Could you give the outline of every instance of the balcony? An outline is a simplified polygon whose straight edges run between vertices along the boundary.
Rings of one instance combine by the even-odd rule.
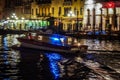
[[[64,6],[72,6],[72,1],[66,1],[68,2],[64,2],[63,5]]]
[[[38,18],[39,17],[50,17],[50,14],[36,14]]]

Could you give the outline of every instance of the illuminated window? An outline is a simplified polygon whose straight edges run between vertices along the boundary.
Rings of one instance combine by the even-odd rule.
[[[65,8],[64,9],[64,14],[66,17],[71,10],[71,7],[67,7]]]

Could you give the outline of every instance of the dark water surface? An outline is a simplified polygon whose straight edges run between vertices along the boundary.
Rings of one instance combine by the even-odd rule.
[[[96,52],[89,52],[85,54],[80,54],[80,53],[76,55],[70,54],[63,54],[52,52],[42,51],[38,50],[26,49],[22,49],[16,50],[11,48],[11,46],[19,43],[16,38],[21,36],[23,35],[14,35],[9,34],[5,35],[1,35],[0,38],[0,80],[118,80],[120,79],[120,74],[119,76],[120,70],[120,53],[118,52]],[[84,39],[79,41],[84,44],[88,44],[90,50],[93,49],[105,49],[105,47],[108,46],[106,49],[108,50],[109,49],[119,50],[120,48],[120,42],[118,41],[112,42],[114,41],[106,41],[92,40]],[[105,79],[106,77],[105,75],[105,77],[101,74],[99,74],[88,66],[91,62],[96,63],[95,67],[101,64],[103,65],[110,66],[110,71],[114,70],[113,73],[109,75],[111,76],[106,78],[115,78],[113,79]],[[105,71],[108,71],[108,68],[102,66],[100,67],[104,67]],[[99,62],[100,64],[97,63]]]

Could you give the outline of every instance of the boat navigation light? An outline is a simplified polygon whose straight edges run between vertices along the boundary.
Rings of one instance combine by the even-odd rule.
[[[77,43],[77,39],[76,40],[75,38],[74,43]]]
[[[44,38],[42,36],[38,36],[38,40],[42,40]]]
[[[61,42],[64,42],[64,38],[60,38]]]
[[[80,46],[80,43],[78,43],[78,46]]]

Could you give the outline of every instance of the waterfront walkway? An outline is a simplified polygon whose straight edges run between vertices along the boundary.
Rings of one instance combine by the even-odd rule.
[[[119,39],[120,36],[120,31],[114,31],[114,32],[112,32],[110,34],[107,32],[103,31],[103,33],[96,32],[94,35],[93,32],[89,31],[86,32],[85,31],[81,31],[81,32],[63,32],[63,33],[60,33],[60,34],[62,34],[62,35],[66,35],[66,36],[72,36],[72,37],[76,37],[76,38],[89,38],[89,39],[94,39],[95,38],[96,39],[97,38],[97,39]],[[3,30],[3,29],[0,29],[0,34],[24,34],[29,32],[38,32],[38,33],[41,33],[40,30]],[[58,34],[59,34],[59,33]]]

